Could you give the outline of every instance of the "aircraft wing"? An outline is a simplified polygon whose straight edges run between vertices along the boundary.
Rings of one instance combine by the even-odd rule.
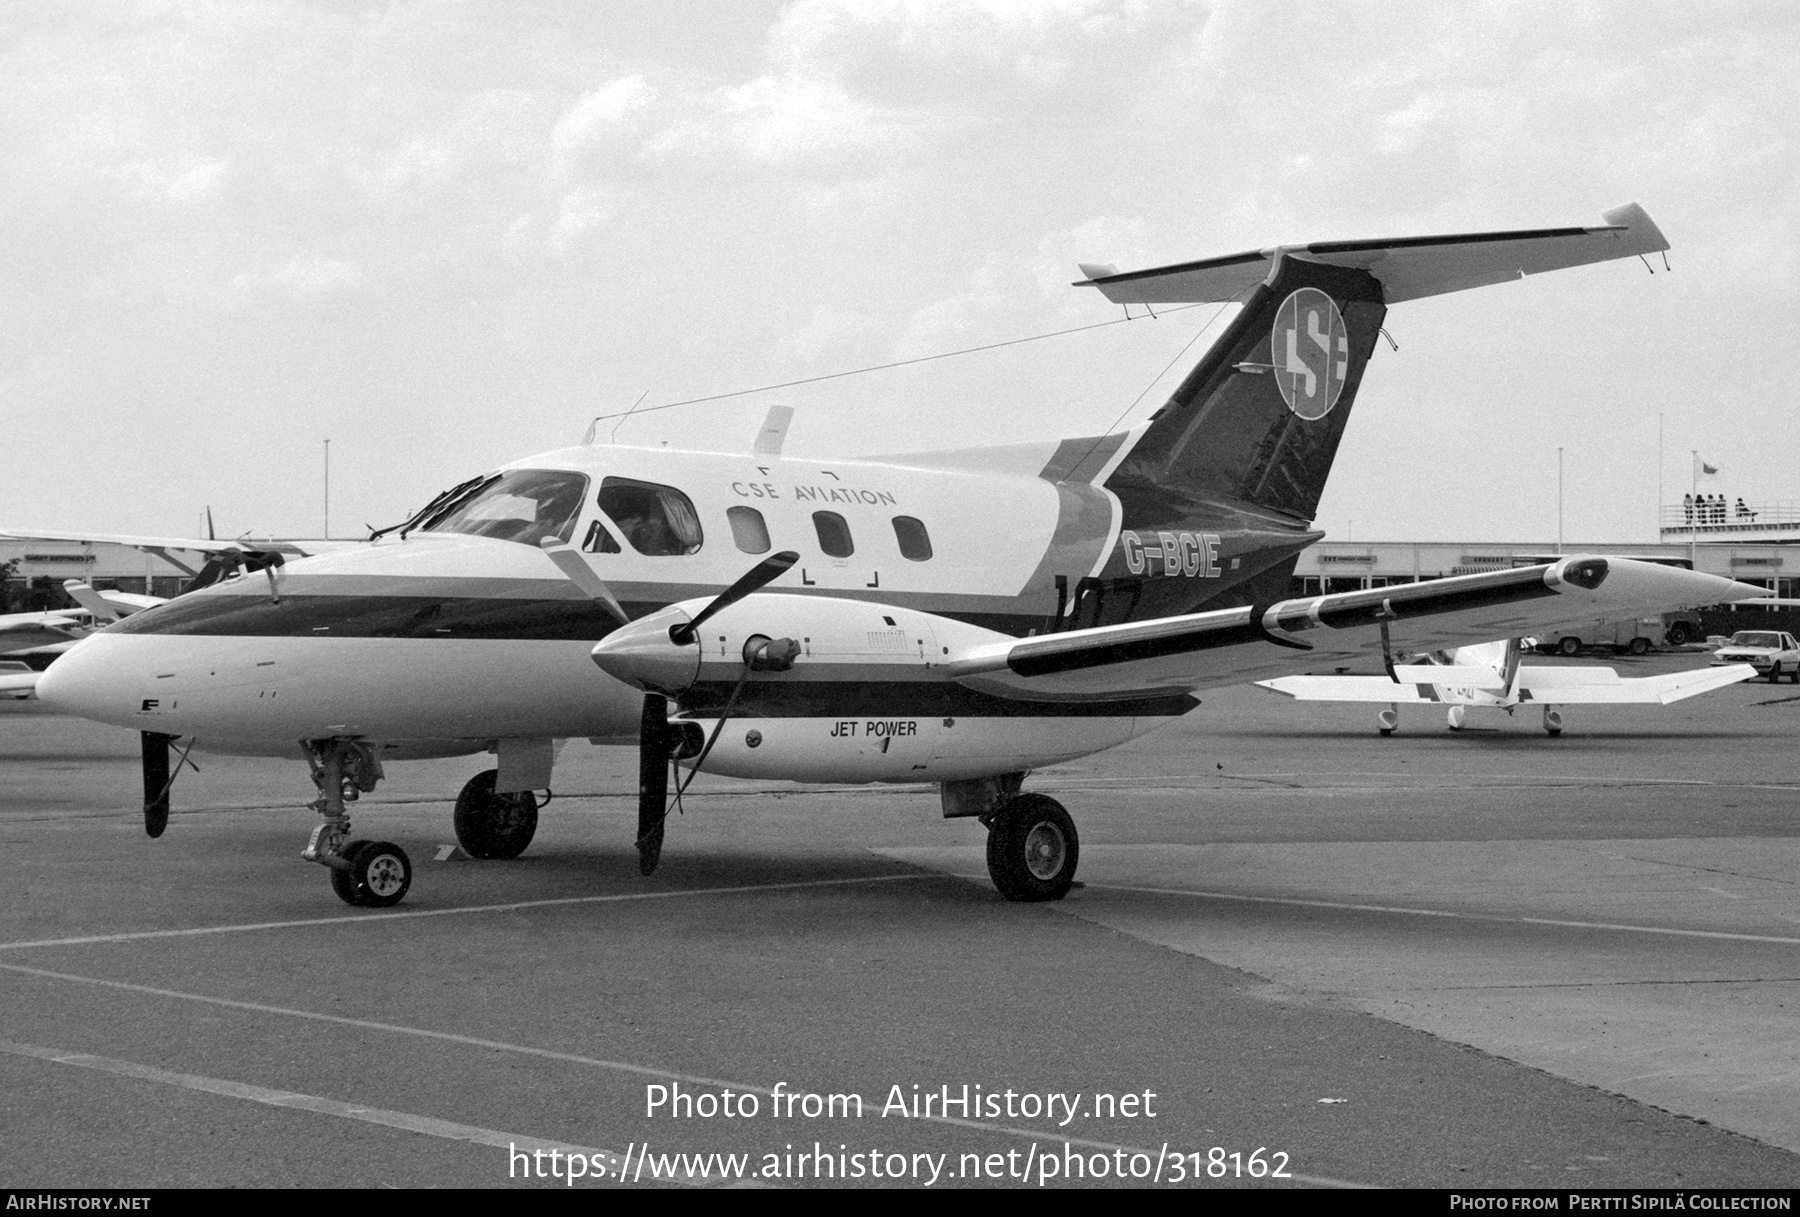
[[[18,652],[74,642],[86,636],[88,629],[65,615],[48,613],[13,614],[0,618],[0,653]]]
[[[353,541],[303,541],[245,538],[223,540],[136,535],[62,532],[62,531],[0,527],[0,539],[22,541],[47,541],[122,545],[155,554],[189,576],[197,575],[202,567],[173,555],[184,551],[214,556],[251,553],[278,553],[291,558],[303,557],[360,543]]]
[[[1111,266],[1082,266],[1088,277],[1075,285],[1096,287],[1112,303],[1168,304],[1231,301],[1268,278],[1276,258],[1284,256],[1366,270],[1382,283],[1387,304],[1503,282],[1538,273],[1668,250],[1669,244],[1649,216],[1635,203],[1604,212],[1601,226],[1328,242],[1292,245],[1123,273],[1111,273]]]
[[[1296,675],[1255,682],[1257,686],[1302,701],[1364,702],[1390,704],[1430,703],[1441,700],[1425,692],[1435,687],[1412,682],[1396,683],[1385,676],[1319,675]]]
[[[1579,704],[1668,704],[1748,679],[1756,672],[1750,665],[1740,664],[1636,678],[1621,678],[1614,669],[1602,667],[1521,667],[1518,678],[1518,701],[1558,705]],[[1498,695],[1503,693],[1492,670],[1446,667],[1396,667],[1399,684],[1385,676],[1299,675],[1255,682],[1258,686],[1297,700],[1397,704],[1437,703],[1445,700],[1440,691],[1446,686],[1476,689]],[[1484,674],[1489,687],[1472,677]]]
[[[1750,664],[1734,664],[1638,678],[1621,678],[1611,668],[1520,668],[1519,689],[1521,700],[1555,704],[1668,704],[1749,679],[1756,671]]]
[[[1284,601],[1267,608],[1244,607],[976,645],[949,657],[945,667],[961,683],[1001,695],[1042,701],[1123,697],[1154,689],[1196,689],[1270,678],[1332,663],[1363,660],[1383,653],[1384,628],[1391,651],[1423,652],[1525,634],[1583,620],[1616,619],[1767,594],[1767,590],[1710,575],[1628,559],[1585,556],[1530,567]]]

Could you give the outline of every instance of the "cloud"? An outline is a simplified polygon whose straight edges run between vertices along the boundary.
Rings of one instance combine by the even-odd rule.
[[[290,258],[276,265],[242,273],[233,278],[233,285],[243,298],[251,300],[275,300],[304,307],[318,305],[332,298],[363,291],[368,285],[366,272],[359,265],[339,259],[303,255]]]
[[[877,156],[899,157],[988,128],[1027,125],[1093,126],[1111,121],[1129,102],[1134,90],[1166,60],[1189,49],[1208,12],[1194,0],[988,0],[974,3],[931,0],[801,0],[787,7],[767,35],[767,70],[742,84],[692,97],[687,113],[648,142],[652,155],[704,154],[724,145],[750,160],[775,165],[835,164],[865,170]]]
[[[620,78],[586,92],[558,118],[550,134],[553,174],[560,177],[578,173],[586,159],[627,127],[632,119],[650,106],[657,96],[640,73]]]

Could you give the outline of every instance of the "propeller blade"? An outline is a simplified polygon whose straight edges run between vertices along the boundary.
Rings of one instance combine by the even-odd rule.
[[[714,614],[762,588],[796,564],[800,556],[794,551],[782,551],[764,559],[719,595],[689,622],[672,628],[669,637],[678,645],[684,646],[693,641],[700,626]]]
[[[542,550],[558,568],[567,577],[591,599],[597,602],[622,624],[628,624],[630,619],[606,585],[571,545],[550,536],[539,543]]]
[[[170,764],[169,745],[175,737],[157,732],[141,732],[145,832],[152,838],[160,837],[165,830],[170,810],[169,790],[171,769]]]
[[[640,727],[639,815],[637,844],[641,873],[648,876],[657,868],[663,839],[670,769],[668,742],[668,700],[660,694],[647,694],[644,699]]]

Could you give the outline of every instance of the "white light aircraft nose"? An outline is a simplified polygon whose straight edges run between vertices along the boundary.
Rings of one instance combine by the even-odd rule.
[[[105,645],[118,640],[96,635],[86,639],[59,657],[40,676],[37,686],[38,699],[55,712],[75,715],[114,725],[131,726],[132,694],[139,683],[134,674],[135,665],[124,663],[118,651]]]

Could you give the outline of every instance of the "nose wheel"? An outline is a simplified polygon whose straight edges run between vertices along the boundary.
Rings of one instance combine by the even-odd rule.
[[[994,885],[1009,900],[1029,902],[1062,899],[1071,888],[1079,859],[1079,840],[1074,823],[1064,808],[1055,800],[1040,794],[1024,793],[1005,801],[988,819],[987,862]]]
[[[403,849],[390,842],[359,841],[347,842],[341,852],[342,864],[331,866],[331,882],[334,893],[346,903],[356,907],[389,907],[400,902],[410,887],[412,872],[410,860]]]

